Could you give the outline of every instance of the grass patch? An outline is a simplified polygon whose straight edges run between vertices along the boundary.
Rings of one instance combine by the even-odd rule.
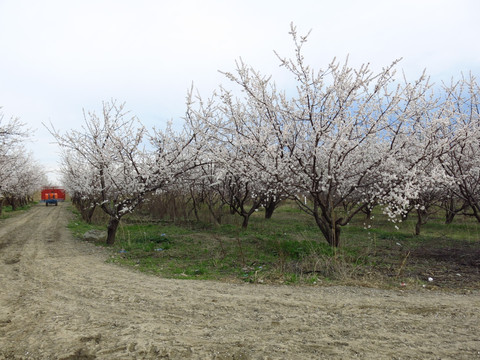
[[[20,213],[26,211],[28,211],[32,206],[36,204],[37,203],[29,203],[29,204],[17,207],[16,210],[13,210],[11,205],[7,205],[2,207],[2,214],[0,215],[0,219],[5,219],[9,218],[15,213]]]
[[[160,221],[153,223],[133,215],[122,222],[118,230],[116,242],[111,248],[112,253],[111,262],[136,268],[141,271],[169,278],[184,279],[206,279],[211,280],[314,285],[323,284],[345,284],[381,287],[397,287],[402,286],[436,288],[480,288],[479,262],[480,256],[480,226],[474,219],[458,216],[454,224],[445,225],[441,217],[434,218],[422,228],[422,235],[414,235],[415,221],[413,217],[397,225],[398,229],[382,215],[380,210],[375,209],[373,218],[366,222],[363,213],[354,218],[350,224],[342,228],[342,247],[333,249],[324,240],[313,219],[288,203],[277,210],[272,219],[266,220],[260,210],[251,217],[248,229],[241,229],[239,217],[225,215],[224,225],[217,226],[191,221],[186,222]],[[69,227],[78,238],[92,228],[105,230],[105,226],[84,224],[77,213]],[[429,277],[435,278],[434,282],[427,282]]]
[[[93,229],[100,230],[104,230],[107,228],[103,225],[95,224],[89,224],[82,220],[80,213],[75,207],[70,204],[68,206],[68,210],[72,212],[74,216],[69,222],[67,226],[74,236],[78,238],[82,239],[84,234],[88,231]]]

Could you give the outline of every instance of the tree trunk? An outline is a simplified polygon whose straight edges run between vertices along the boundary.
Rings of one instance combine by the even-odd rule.
[[[373,213],[373,208],[369,207],[371,206],[366,206],[364,210],[362,211],[364,212],[366,216],[366,220],[370,220],[371,219],[372,211]]]
[[[423,210],[417,209],[417,221],[415,225],[415,235],[420,235],[421,230],[421,226],[426,224],[427,222],[427,218],[428,214],[427,210]]]
[[[451,224],[456,214],[455,207],[455,202],[452,196],[450,199],[445,202],[446,211],[445,224]]]
[[[446,211],[445,224],[451,224],[453,221],[456,214],[455,212],[448,210]]]
[[[420,235],[422,222],[421,217],[420,213],[419,215],[418,213],[417,223],[416,221],[415,228],[415,235]]]
[[[109,246],[110,245],[114,244],[116,235],[116,233],[120,220],[114,217],[110,217],[110,218],[107,229],[107,238],[106,242]]]
[[[11,201],[12,211],[16,211],[17,209],[17,203],[15,198],[12,198]]]
[[[340,247],[340,239],[341,227],[337,224],[332,221],[327,215],[323,214],[320,216],[317,212],[313,214],[317,224],[320,229],[325,239],[330,246],[336,247]]]
[[[243,203],[240,207],[237,212],[239,214],[243,217],[242,228],[245,229],[248,227],[249,219],[252,214],[260,207],[260,201],[255,201],[251,206],[251,207],[248,211],[244,208]]]
[[[198,212],[198,207],[196,197],[193,191],[194,190],[190,190],[190,197],[191,195],[193,209],[196,221],[200,222],[200,220]]]
[[[341,230],[340,226],[335,226],[335,229],[329,229],[327,232],[327,242],[328,242],[330,246],[337,247],[341,246],[340,245],[340,234]]]
[[[92,218],[94,214],[96,207],[97,206],[94,206],[90,207],[87,211],[86,216],[86,220],[88,224],[91,224],[92,220]]]
[[[270,200],[267,204],[265,208],[265,219],[270,219],[272,216],[277,205],[277,202],[273,200]]]
[[[91,224],[93,215],[95,211],[96,206],[91,206],[93,207],[87,206],[89,207],[82,208],[80,209],[81,215],[83,220],[89,224]]]
[[[329,227],[324,228],[324,229],[320,228],[321,231],[325,238],[327,242],[330,246],[338,248],[340,245],[340,239],[341,227],[336,225],[334,229],[333,229]]]
[[[470,208],[471,207],[473,211],[473,216],[478,220],[476,221],[480,222],[480,216],[479,207],[474,204],[470,204]]]
[[[243,220],[242,224],[242,228],[245,229],[248,227],[249,217],[251,215],[247,214],[242,214]]]

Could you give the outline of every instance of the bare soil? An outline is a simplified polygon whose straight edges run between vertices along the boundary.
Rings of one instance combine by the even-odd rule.
[[[480,289],[480,247],[476,244],[459,244],[455,248],[449,247],[433,247],[423,246],[416,249],[411,253],[409,261],[410,262],[408,275],[412,277],[424,278],[431,277],[435,279],[435,286],[452,290],[471,289]]]
[[[108,250],[72,238],[66,226],[70,215],[63,203],[56,207],[36,206],[29,211],[0,223],[0,359],[305,359],[480,359],[480,293],[475,290],[465,293],[433,291],[426,289],[413,291],[389,290],[337,286],[327,287],[304,287],[249,284],[232,284],[206,281],[170,280],[144,274],[104,262],[110,256]]]

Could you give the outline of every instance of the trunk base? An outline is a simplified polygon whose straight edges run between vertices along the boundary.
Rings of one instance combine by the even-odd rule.
[[[114,244],[116,235],[116,233],[120,220],[119,220],[115,218],[110,218],[109,223],[107,229],[107,238],[106,242],[109,246],[110,245]]]

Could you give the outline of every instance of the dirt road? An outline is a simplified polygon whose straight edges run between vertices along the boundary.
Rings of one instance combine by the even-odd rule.
[[[201,281],[177,281],[158,278],[106,263],[107,251],[73,238],[66,229],[69,213],[64,203],[57,207],[37,206],[25,213],[0,222],[0,359],[319,359],[480,359],[480,296],[478,292],[466,295],[426,291],[406,292],[346,287],[305,287],[229,284]]]

